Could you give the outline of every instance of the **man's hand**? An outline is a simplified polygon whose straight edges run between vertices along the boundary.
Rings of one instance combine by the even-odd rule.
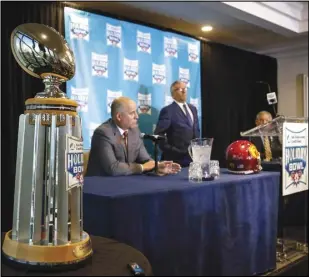
[[[177,163],[172,162],[174,161],[163,161],[158,163],[158,175],[165,175],[172,174],[176,174],[181,171],[181,166]]]
[[[147,162],[142,165],[143,167],[143,171],[151,171],[153,168],[154,170],[155,164],[154,160],[151,160]]]

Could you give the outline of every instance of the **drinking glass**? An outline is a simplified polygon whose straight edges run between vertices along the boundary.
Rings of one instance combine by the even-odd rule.
[[[194,182],[202,182],[203,174],[202,167],[200,163],[195,162],[191,162],[189,166],[188,175],[189,181]]]
[[[219,178],[220,174],[220,170],[219,161],[215,160],[210,160],[210,175],[216,179]]]

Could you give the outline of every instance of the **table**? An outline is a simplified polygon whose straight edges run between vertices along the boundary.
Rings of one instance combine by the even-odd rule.
[[[80,268],[72,270],[58,271],[50,272],[27,270],[9,266],[5,258],[2,255],[1,276],[74,276],[132,276],[131,272],[130,272],[126,265],[131,262],[136,262],[143,268],[147,276],[152,276],[152,269],[150,263],[144,255],[137,250],[127,245],[111,239],[95,236],[90,236],[91,238],[94,255],[83,265]],[[2,235],[2,241],[4,240],[4,232]]]
[[[84,185],[84,229],[91,234],[113,238],[130,245],[141,251],[150,261],[155,275],[193,275],[197,276],[206,275],[248,275],[260,273],[273,269],[276,265],[276,238],[277,228],[279,180],[280,172],[263,172],[252,175],[233,175],[223,169],[218,180],[195,183],[188,182],[188,169],[183,169],[178,175],[160,177],[142,176],[102,177],[86,177]]]

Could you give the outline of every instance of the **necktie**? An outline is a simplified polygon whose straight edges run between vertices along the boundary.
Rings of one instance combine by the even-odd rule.
[[[266,136],[264,137],[264,141],[265,157],[265,161],[270,161],[272,159],[272,155],[270,143],[268,136]]]
[[[185,111],[186,116],[190,125],[190,126],[194,126],[193,125],[192,119],[188,111],[186,104],[183,104],[183,107]]]
[[[128,131],[125,131],[123,134],[124,143],[125,145],[126,151],[128,151]]]

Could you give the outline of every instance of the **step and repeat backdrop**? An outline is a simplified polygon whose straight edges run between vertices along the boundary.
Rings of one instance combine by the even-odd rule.
[[[93,132],[99,125],[111,117],[110,110],[112,101],[119,96],[126,96],[137,102],[139,116],[139,127],[142,132],[152,134],[156,125],[160,110],[173,101],[170,92],[170,86],[175,80],[180,80],[186,83],[188,88],[188,96],[187,101],[197,107],[201,125],[201,91],[200,58],[200,41],[189,37],[107,17],[100,15],[66,7],[65,12],[65,37],[75,56],[76,70],[75,77],[66,83],[68,96],[78,102],[79,106],[78,110],[82,120],[82,128],[85,150],[90,149]],[[152,145],[150,141],[146,146],[149,152],[152,153]]]

